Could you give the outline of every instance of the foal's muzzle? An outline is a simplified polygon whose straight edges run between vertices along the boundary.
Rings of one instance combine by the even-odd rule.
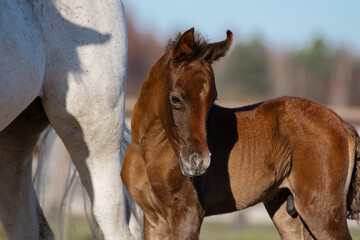
[[[193,177],[198,176],[204,174],[208,167],[209,167],[211,160],[211,154],[209,154],[205,157],[201,157],[201,155],[196,152],[190,155],[187,159],[182,156],[182,154],[180,154],[180,164],[181,170],[183,174],[184,175],[188,177]]]

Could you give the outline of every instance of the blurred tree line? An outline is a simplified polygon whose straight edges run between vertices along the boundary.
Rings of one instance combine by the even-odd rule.
[[[352,54],[345,47],[333,48],[328,45],[325,40],[320,38],[314,39],[312,43],[300,49],[285,51],[275,51],[267,48],[260,39],[256,38],[246,43],[237,43],[223,67],[217,75],[220,83],[218,85],[222,91],[229,91],[233,93],[229,96],[236,98],[267,98],[285,95],[300,96],[312,99],[324,104],[339,105],[355,105],[360,106],[360,61],[358,56]]]
[[[164,52],[166,43],[161,43],[156,40],[152,34],[148,33],[142,34],[138,32],[135,28],[131,18],[127,13],[127,21],[128,43],[128,52],[127,75],[127,81],[126,92],[127,96],[132,97],[137,97],[140,91],[141,86],[151,68]]]
[[[360,106],[360,57],[344,47],[335,48],[329,45],[325,39],[319,38],[313,40],[310,44],[299,49],[283,50],[269,49],[260,38],[254,38],[246,42],[235,42],[229,54],[218,63],[214,67],[219,95],[218,99],[225,100],[242,101],[263,100],[273,97],[288,95],[310,98],[323,104]],[[149,33],[141,34],[135,29],[131,20],[128,16],[128,68],[127,95],[131,97],[137,97],[142,83],[151,67],[164,52],[166,43],[160,43]]]

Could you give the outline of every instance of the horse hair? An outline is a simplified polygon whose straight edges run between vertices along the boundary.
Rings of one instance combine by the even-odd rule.
[[[186,60],[190,61],[195,60],[204,55],[208,49],[208,42],[202,35],[197,32],[195,32],[194,35],[194,40],[193,53],[191,54],[186,56]],[[176,37],[175,39],[169,39],[167,44],[165,50],[168,51],[172,50],[177,44],[179,42],[180,38],[182,35],[183,34],[179,32]]]

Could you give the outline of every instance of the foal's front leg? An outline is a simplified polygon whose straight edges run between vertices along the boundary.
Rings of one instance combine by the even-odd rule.
[[[155,206],[161,206],[160,210],[163,217],[167,222],[169,226],[173,240],[182,239],[199,239],[200,229],[203,220],[205,216],[205,213],[200,203],[195,189],[189,178],[182,175],[180,169],[173,169],[166,172],[158,168],[153,172],[147,167],[150,182],[152,189],[152,194],[154,197]]]
[[[176,193],[172,200],[172,205],[168,207],[164,207],[164,205],[156,200],[156,197],[154,200],[155,205],[152,211],[144,211],[144,232],[145,240],[153,240],[157,239],[166,240],[195,240],[199,239],[200,229],[204,216],[204,212],[196,198],[191,195],[186,195],[185,190],[184,193]]]
[[[172,233],[173,239],[199,239],[201,225],[205,216],[205,213],[200,204],[195,190],[191,184],[192,189],[186,188],[182,193],[181,191],[175,194],[174,195],[174,204],[171,210],[171,217],[169,220]],[[195,192],[191,191],[189,190],[194,190]]]
[[[162,216],[156,215],[155,211],[153,211],[152,214],[144,213],[144,240],[173,240],[169,224],[168,223]]]
[[[199,209],[190,207],[185,208],[181,207],[177,207],[176,211],[170,210],[168,218],[160,213],[159,213],[154,209],[151,211],[144,211],[144,234],[145,240],[179,240],[183,239],[190,240],[195,240],[199,239],[200,229],[204,217],[201,209],[199,213]]]
[[[200,227],[205,214],[199,202],[196,191],[190,179],[181,174],[180,166],[174,167],[168,167],[164,168],[164,166],[169,166],[169,154],[164,154],[165,158],[152,159],[146,163],[139,145],[133,142],[127,150],[124,161],[121,176],[127,189],[137,203],[142,209],[144,213],[144,234],[145,240],[162,239],[176,240],[183,239],[199,239]],[[161,149],[161,152],[169,151],[170,147],[165,150]]]

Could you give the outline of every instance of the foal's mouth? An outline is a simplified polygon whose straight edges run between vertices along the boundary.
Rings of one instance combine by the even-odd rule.
[[[208,155],[208,157],[200,157],[200,154],[199,154],[195,152],[191,154],[188,158],[184,158],[181,152],[179,158],[181,173],[187,177],[192,177],[199,176],[205,173],[208,168],[210,164],[211,154]]]

